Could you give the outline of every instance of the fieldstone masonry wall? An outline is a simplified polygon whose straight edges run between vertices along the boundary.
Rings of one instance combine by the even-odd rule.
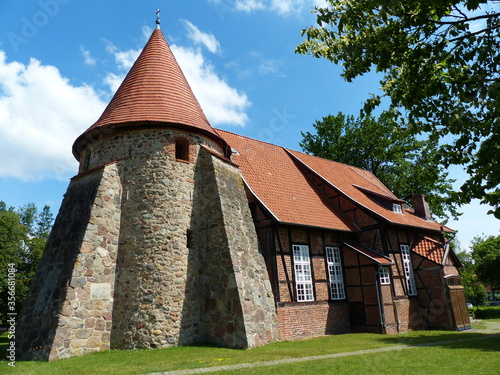
[[[26,301],[24,310],[18,325],[18,341],[16,345],[20,358],[54,360],[109,349],[116,260],[120,218],[121,183],[119,176],[119,163],[114,163],[73,179],[70,184],[46,247],[30,293]]]
[[[19,322],[18,349],[23,358],[54,360],[111,348],[126,349],[164,347],[209,341],[225,346],[242,348],[258,346],[278,339],[279,333],[272,292],[263,257],[258,252],[257,237],[249,209],[241,176],[237,167],[217,155],[222,151],[210,141],[201,136],[162,129],[147,129],[117,136],[93,143],[90,147],[90,170],[72,179],[52,232],[23,315]],[[189,161],[175,160],[175,140],[178,136],[189,140]]]
[[[259,253],[257,237],[249,209],[241,176],[238,168],[214,155],[206,149],[202,148],[198,160],[195,197],[194,199],[196,211],[194,215],[197,223],[198,243],[201,251],[200,284],[203,295],[201,310],[201,318],[203,339],[222,345],[241,348],[259,346],[279,339],[279,332],[272,290],[263,256]]]
[[[197,327],[199,306],[197,284],[197,265],[192,265],[188,273],[188,261],[190,250],[187,246],[187,236],[191,223],[195,164],[175,160],[175,150],[169,148],[175,139],[170,132],[159,130],[149,130],[116,136],[113,140],[115,148],[129,150],[129,156],[124,161],[124,191],[118,260],[118,271],[111,342],[113,348],[123,349],[164,347],[195,342],[198,337]],[[187,134],[181,134],[195,144],[195,139]],[[191,322],[182,321],[188,316]],[[106,155],[106,150],[100,150],[101,154]]]

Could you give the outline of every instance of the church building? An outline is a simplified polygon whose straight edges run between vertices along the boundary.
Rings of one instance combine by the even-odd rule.
[[[158,348],[207,342],[232,348],[252,348],[276,341],[352,332],[374,332],[386,334],[429,329],[461,330],[471,328],[458,269],[460,263],[446,239],[454,231],[432,220],[424,195],[414,197],[412,209],[383,185],[374,175],[364,170],[211,127],[174,57],[159,25],[100,118],[74,141],[73,154],[80,164],[78,174],[71,180],[18,323],[16,348],[20,359],[56,360],[108,349]]]

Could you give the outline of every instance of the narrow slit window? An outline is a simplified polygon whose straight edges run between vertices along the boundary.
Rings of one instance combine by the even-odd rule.
[[[175,142],[175,156],[177,160],[189,161],[189,142],[187,139],[183,138],[177,138]]]
[[[402,256],[404,272],[409,296],[413,296],[417,295],[417,290],[415,280],[412,263],[411,258],[411,254],[409,245],[401,244],[400,248]]]
[[[82,159],[81,168],[81,172],[84,172],[88,170],[90,165],[91,152],[92,151],[88,150],[87,151],[86,150]]]

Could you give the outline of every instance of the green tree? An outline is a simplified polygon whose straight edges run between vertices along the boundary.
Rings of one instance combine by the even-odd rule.
[[[37,225],[35,233],[35,237],[41,238],[47,240],[48,236],[49,236],[52,225],[54,218],[49,206],[45,205],[42,210],[42,211],[38,216]]]
[[[399,125],[416,134],[427,133],[432,140],[440,139],[439,155],[444,166],[464,165],[470,177],[454,195],[453,199],[460,203],[466,203],[475,197],[492,206],[491,212],[500,219],[500,55],[497,50],[500,39],[500,14],[496,0],[447,0],[443,1],[427,0],[330,0],[327,8],[317,8],[317,26],[302,30],[307,39],[296,48],[297,52],[327,59],[343,67],[342,75],[348,82],[372,70],[380,74],[382,94],[372,96],[366,101],[363,111],[369,113],[382,102],[382,98],[388,98],[389,111],[396,117],[400,118]]]
[[[314,123],[315,133],[302,132],[302,140],[300,146],[307,152],[317,156],[360,167],[373,173],[392,191],[399,197],[408,200],[413,196],[419,194],[425,194],[434,215],[446,219],[450,214],[454,217],[458,216],[456,204],[449,199],[452,193],[452,184],[454,180],[448,179],[448,174],[437,162],[437,142],[418,140],[415,135],[403,130],[399,130],[390,116],[383,114],[377,119],[371,116],[356,118],[339,113],[335,116],[330,115]]]
[[[28,203],[19,209],[18,214],[19,212],[20,218],[21,223],[27,228],[30,235],[33,235],[35,231],[35,226],[38,215],[38,209],[34,203]]]
[[[25,205],[16,213],[12,207],[8,209],[4,202],[0,200],[0,301],[8,301],[8,273],[9,265],[13,264],[16,270],[15,275],[15,293],[16,311],[19,312],[30,287],[32,279],[35,273],[43,252],[52,221],[52,215],[48,206],[45,206],[41,214],[38,214],[36,206],[32,204]],[[0,303],[0,322],[5,321],[7,317],[7,303]]]
[[[486,285],[490,285],[493,291],[500,291],[500,236],[490,236],[488,237],[475,237],[473,241],[472,250],[472,257],[474,260],[476,273],[480,281]]]
[[[465,251],[461,251],[456,253],[457,256],[462,264],[462,266],[460,270],[460,274],[462,278],[462,284],[464,287],[464,293],[467,301],[471,303],[475,306],[479,306],[484,304],[486,300],[487,296],[486,290],[484,286],[477,277],[476,272],[474,261],[472,256],[470,252]]]

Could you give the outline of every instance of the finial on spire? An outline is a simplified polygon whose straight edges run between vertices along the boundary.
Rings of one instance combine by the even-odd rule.
[[[160,14],[161,10],[159,8],[156,13],[157,16],[156,21],[156,28],[159,29],[160,29]]]

